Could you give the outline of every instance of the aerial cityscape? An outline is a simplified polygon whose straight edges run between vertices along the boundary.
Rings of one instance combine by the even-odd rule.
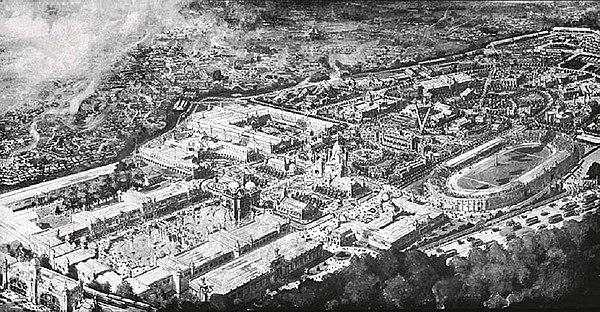
[[[0,0],[0,311],[170,311],[403,309],[600,308],[600,3],[595,1],[407,1],[241,0]]]

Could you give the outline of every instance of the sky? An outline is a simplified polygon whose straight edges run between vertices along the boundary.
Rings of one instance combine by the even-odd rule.
[[[0,77],[2,81],[0,88],[5,89],[4,96],[0,95],[0,111],[27,99],[27,95],[34,94],[39,90],[41,83],[51,80],[77,77],[92,78],[108,68],[118,57],[147,34],[182,23],[182,17],[178,12],[182,1],[164,0],[72,0],[68,6],[54,5],[60,1],[44,0],[37,1],[27,0],[11,0],[0,3]],[[14,98],[7,98],[10,94]]]

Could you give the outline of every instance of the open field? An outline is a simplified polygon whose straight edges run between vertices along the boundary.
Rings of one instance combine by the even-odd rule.
[[[504,185],[516,179],[520,176],[536,167],[551,155],[551,151],[546,146],[540,145],[535,146],[523,146],[514,148],[500,153],[490,157],[475,165],[471,168],[457,180],[457,186],[462,189],[473,190],[488,189]]]

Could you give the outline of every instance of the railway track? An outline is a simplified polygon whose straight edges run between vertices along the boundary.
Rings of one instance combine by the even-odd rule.
[[[92,298],[100,303],[115,307],[129,311],[155,311],[157,309],[148,304],[140,301],[136,301],[118,296],[113,294],[107,294],[93,289],[86,286],[83,287],[84,296],[87,298]]]

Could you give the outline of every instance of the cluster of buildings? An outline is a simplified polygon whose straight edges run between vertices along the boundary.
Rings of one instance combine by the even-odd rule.
[[[173,68],[173,64],[187,64],[182,49],[167,46],[137,50],[139,58],[149,60],[156,79],[152,96],[140,98],[151,103],[163,95],[174,102],[187,119],[163,136],[133,148],[134,170],[118,173],[142,181],[118,192],[114,199],[75,212],[49,209],[46,197],[115,172],[116,164],[0,195],[0,211],[6,220],[0,220],[0,242],[20,241],[38,255],[47,255],[50,268],[40,268],[37,262],[4,261],[2,285],[44,305],[67,311],[80,303],[83,294],[105,296],[86,287],[92,282],[108,283],[113,291],[126,282],[137,296],[148,302],[157,297],[188,296],[205,302],[217,295],[247,301],[259,298],[269,289],[274,289],[306,274],[305,270],[325,260],[341,246],[359,245],[376,251],[422,244],[431,232],[447,224],[450,212],[461,211],[472,215],[511,206],[549,189],[580,160],[583,151],[572,135],[550,126],[575,110],[572,119],[586,126],[585,108],[595,91],[583,90],[587,97],[569,103],[562,89],[543,83],[531,84],[524,71],[546,71],[549,63],[533,62],[525,66],[498,62],[509,47],[549,36],[558,40],[599,35],[588,31],[558,29],[494,43],[487,51],[427,62],[392,71],[307,84],[253,98],[205,101],[200,112],[193,103],[202,91],[188,86],[194,69]],[[186,40],[199,34],[180,29],[162,34],[162,40]],[[132,67],[112,80],[111,88],[124,90],[118,79],[141,79]],[[42,213],[67,221],[44,228],[36,225]],[[239,79],[232,71],[204,73],[215,81]],[[422,195],[417,184],[410,193],[399,190],[426,176]],[[566,78],[559,84],[579,83],[592,78]],[[308,235],[317,232],[319,240]],[[135,101],[119,105],[137,105]],[[238,64],[242,71],[248,65]]]
[[[49,269],[40,266],[39,260],[35,259],[28,262],[16,262],[16,259],[10,259],[5,258],[0,265],[1,271],[0,275],[2,282],[0,285],[0,290],[6,290],[10,289],[23,296],[30,302],[35,305],[44,306],[54,311],[74,311],[73,308],[79,305],[83,298],[83,290],[81,284],[77,281]]]
[[[251,104],[242,106],[238,104],[225,107],[215,107],[208,111],[197,113],[191,116],[191,120],[187,121],[187,127],[191,130],[222,141],[220,148],[216,147],[216,153],[246,162],[248,151],[253,150],[268,154],[272,154],[277,147],[295,140],[296,138],[284,133],[277,135],[267,133],[247,127],[242,127],[235,125],[250,118],[259,118],[265,116],[274,123],[287,127],[297,127],[304,125],[309,128],[303,129],[317,135],[322,133],[332,126],[333,123],[278,109]]]
[[[65,288],[52,289],[53,303],[43,301],[46,295],[29,293],[43,288],[28,284],[32,273],[15,273],[21,263],[10,265],[10,273],[3,272],[5,287],[28,295],[31,301],[51,307],[55,304],[60,306],[62,310],[73,309],[81,300],[85,285],[93,281],[108,282],[113,290],[126,281],[137,295],[144,299],[157,292],[172,295],[192,294],[208,300],[211,294],[218,294],[244,298],[261,294],[255,289],[271,287],[281,281],[324,259],[328,254],[324,251],[320,242],[308,241],[298,232],[290,233],[290,221],[270,213],[255,214],[252,207],[257,207],[260,193],[249,181],[243,189],[231,181],[225,189],[208,186],[209,190],[223,199],[224,210],[233,211],[237,226],[212,232],[203,241],[191,245],[189,249],[176,253],[154,258],[152,266],[144,271],[131,267],[124,271],[114,266],[115,262],[106,262],[102,245],[96,243],[106,237],[112,237],[123,230],[180,210],[199,201],[194,182],[176,182],[165,188],[156,189],[144,194],[132,190],[123,194],[123,201],[92,211],[72,214],[70,224],[47,230],[37,229],[37,233],[25,234],[15,238],[22,240],[35,254],[48,255],[49,263],[53,270],[38,267],[38,275],[55,274],[66,280]],[[32,224],[27,215],[18,215],[19,223]],[[224,270],[233,273],[240,269],[244,274],[235,273],[233,278],[226,274],[220,274]],[[168,240],[182,241],[176,232]],[[64,276],[76,275],[79,281]],[[115,263],[121,265],[125,263],[123,259]],[[12,229],[17,233],[24,229]],[[12,215],[16,214],[11,210],[7,210]],[[51,282],[62,280],[58,277]],[[131,246],[132,250],[141,246]]]
[[[207,241],[189,250],[161,258],[156,261],[157,266],[151,270],[127,279],[132,286],[135,293],[143,297],[161,291],[179,295],[191,289],[197,291],[193,287],[208,274],[222,266],[245,257],[255,250],[263,248],[272,248],[274,241],[281,237],[287,237],[289,232],[289,224],[282,219],[272,215],[261,215],[251,222],[233,230],[221,230],[209,235]],[[230,282],[226,278],[223,282]],[[230,293],[220,293],[226,295]],[[242,284],[237,287],[245,286]]]

